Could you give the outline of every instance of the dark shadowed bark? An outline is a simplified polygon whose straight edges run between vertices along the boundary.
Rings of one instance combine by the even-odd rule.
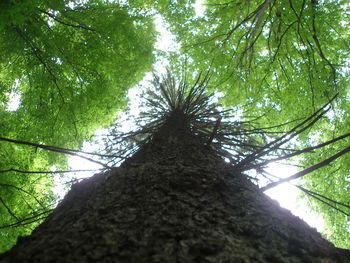
[[[73,186],[62,202],[46,220],[29,237],[21,238],[12,250],[0,256],[0,262],[136,262],[267,262],[293,262],[327,263],[350,262],[350,251],[338,249],[300,219],[294,216],[264,194],[242,174],[238,173],[207,145],[207,140],[195,135],[188,127],[186,119],[179,113],[173,113],[148,143],[119,167],[110,172],[98,174]]]

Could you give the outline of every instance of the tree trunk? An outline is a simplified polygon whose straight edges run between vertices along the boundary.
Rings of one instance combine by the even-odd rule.
[[[182,117],[170,119],[150,141],[120,167],[109,172],[98,174],[75,185],[54,211],[29,237],[20,238],[16,246],[10,251],[0,256],[0,262],[125,262],[129,263],[134,262],[247,262],[308,262],[313,263],[350,262],[350,251],[338,249],[305,223],[265,195],[245,176],[234,170],[212,151],[201,138],[192,134],[189,129],[185,129]]]

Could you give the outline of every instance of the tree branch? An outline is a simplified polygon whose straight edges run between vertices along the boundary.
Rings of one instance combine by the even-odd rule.
[[[15,223],[14,223],[7,225],[0,226],[0,230],[1,229],[12,227],[17,227],[33,223],[42,219],[44,219],[47,217],[40,217],[41,216],[50,212],[54,210],[52,209],[50,209],[43,212],[37,214],[33,216],[20,220],[19,220]],[[40,218],[38,218],[39,216]]]
[[[104,169],[95,169],[77,170],[69,170],[51,171],[30,171],[17,169],[11,168],[10,169],[2,170],[0,170],[0,174],[3,173],[14,172],[26,174],[56,174],[67,173],[84,172],[97,171],[102,170]]]
[[[346,148],[334,155],[319,163],[308,168],[293,175],[286,178],[280,180],[276,182],[271,183],[261,188],[262,191],[265,191],[272,188],[277,186],[283,183],[288,182],[295,179],[302,177],[316,170],[329,164],[336,159],[350,151],[350,146],[349,146]]]
[[[350,136],[350,133],[348,133],[343,135],[328,141],[315,146],[310,147],[302,149],[303,150],[296,151],[290,154],[285,155],[274,159],[271,159],[262,163],[252,166],[249,168],[254,169],[260,167],[265,166],[270,163],[290,158],[294,156],[299,155],[303,153],[310,152],[314,150],[328,145],[345,138]]]
[[[0,183],[0,186],[4,187],[13,188],[30,196],[34,198],[37,203],[43,208],[45,207],[41,202],[34,194],[27,191],[17,186],[10,184],[8,184]]]
[[[71,24],[64,21],[58,18],[57,16],[46,11],[41,9],[38,9],[41,13],[46,14],[46,15],[54,20],[59,23],[63,25],[75,28],[87,30],[93,32],[95,32],[95,30],[87,26],[83,25],[80,23],[78,23],[78,25]]]
[[[56,147],[54,146],[50,146],[39,144],[29,142],[1,137],[0,136],[0,141],[5,141],[13,143],[31,146],[51,151],[70,155],[72,156],[76,156],[89,161],[92,162],[96,163],[108,169],[112,168],[108,166],[103,163],[84,156],[78,154],[75,152],[80,152],[86,154],[101,156],[106,157],[112,157],[109,155],[103,155],[91,153],[83,152],[81,151],[68,149]],[[123,158],[118,156],[113,156],[114,157],[116,157]]]
[[[345,207],[349,209],[350,209],[350,206],[340,202],[336,201],[325,196],[320,194],[304,188],[305,187],[303,187],[296,185],[295,185],[297,188],[303,191],[308,194],[319,196],[319,197],[324,199],[335,204]]]
[[[312,125],[318,121],[329,109],[325,108],[339,95],[337,93],[331,100],[324,105],[318,110],[305,120],[294,127],[289,131],[287,132],[282,136],[267,144],[262,148],[259,150],[254,152],[248,156],[234,167],[239,168],[241,169],[244,168],[247,164],[251,162],[255,159],[259,158],[264,155],[276,149],[280,146],[299,134],[306,130],[308,128],[312,127]],[[299,128],[301,127],[308,122],[308,124],[304,127],[300,129]]]
[[[12,211],[6,204],[0,196],[0,201],[6,209],[11,216],[17,220],[19,220],[19,219]]]

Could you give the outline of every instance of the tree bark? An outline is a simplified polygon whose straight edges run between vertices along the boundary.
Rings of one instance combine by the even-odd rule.
[[[64,199],[47,219],[28,237],[20,238],[16,246],[8,252],[0,256],[0,262],[61,262],[170,262],[234,262],[241,263],[256,262],[267,263],[274,262],[289,263],[310,262],[329,263],[350,262],[350,251],[336,248],[316,231],[265,195],[245,176],[234,170],[206,145],[206,140],[192,134],[190,128],[186,128],[183,118],[175,119],[170,118],[149,143],[145,145],[132,157],[124,162],[121,166],[109,172],[99,174],[74,185]]]

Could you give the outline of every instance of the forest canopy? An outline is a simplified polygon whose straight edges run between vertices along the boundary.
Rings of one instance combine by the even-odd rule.
[[[49,145],[78,149],[84,140],[88,140],[97,128],[109,126],[117,111],[125,108],[127,90],[141,80],[144,74],[152,69],[154,43],[157,35],[154,27],[152,18],[138,14],[132,14],[126,9],[115,3],[100,1],[8,1],[1,1],[0,14],[0,47],[2,52],[0,59],[0,116],[0,136]],[[27,224],[43,217],[42,213],[52,206],[54,199],[51,190],[54,179],[49,175],[12,172],[0,173],[0,216],[2,225],[8,225],[15,220],[16,222],[30,215],[34,217],[22,227],[1,229],[1,250],[8,249],[18,235],[28,234],[37,224]],[[25,148],[5,142],[0,142],[1,156],[0,170],[17,169],[27,171],[51,171],[53,165],[59,170],[66,169],[67,156],[52,154],[42,150]],[[20,98],[18,108],[11,110],[11,99],[14,95]]]
[[[296,122],[311,115],[334,97],[331,109],[313,126],[287,146],[297,150],[313,146],[350,132],[349,47],[349,6],[346,1],[289,0],[239,1],[216,0],[203,2],[204,13],[197,16],[193,0],[179,1],[148,1],[104,1],[100,0],[80,1],[45,0],[25,1],[6,0],[0,3],[0,46],[2,51],[0,59],[0,137],[65,148],[80,149],[84,141],[89,140],[96,129],[110,126],[118,111],[126,110],[126,91],[137,84],[147,72],[151,71],[156,60],[165,59],[169,61],[171,71],[179,77],[185,71],[188,77],[195,76],[200,72],[210,72],[210,91],[220,92],[223,96],[220,102],[227,108],[241,109],[241,120],[254,118],[256,127],[271,127],[286,124],[278,128],[281,133],[293,128]],[[28,234],[47,214],[56,202],[52,190],[54,173],[23,173],[18,171],[47,171],[67,169],[67,156],[46,151],[40,147],[32,148],[0,141],[0,228],[0,250],[4,251],[12,246],[18,236]],[[350,154],[340,157],[329,165],[303,177],[301,186],[349,206]],[[326,236],[338,246],[350,248],[349,208],[346,214],[337,212],[331,207],[310,197],[310,207],[324,217],[327,227]],[[298,165],[302,169],[318,163],[348,146],[350,141],[349,137],[291,160],[293,165]],[[154,23],[154,15],[160,15],[180,46],[179,50],[166,53],[154,49],[157,36]],[[12,108],[14,96],[20,101],[18,107]]]

